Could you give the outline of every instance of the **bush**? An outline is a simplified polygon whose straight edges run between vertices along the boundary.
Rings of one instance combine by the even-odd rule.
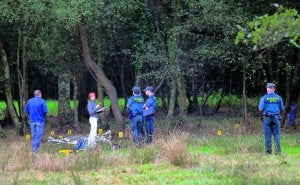
[[[172,164],[178,166],[184,166],[188,163],[189,159],[188,149],[187,146],[186,141],[188,137],[188,135],[184,133],[176,132],[174,132],[170,134],[169,139],[168,137],[166,141],[160,141],[159,145],[162,146],[162,156],[163,156]]]

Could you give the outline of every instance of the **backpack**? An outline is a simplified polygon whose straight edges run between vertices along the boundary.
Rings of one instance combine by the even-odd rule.
[[[74,152],[76,152],[76,151],[85,149],[86,145],[86,142],[84,138],[80,137],[79,139],[78,137],[77,143],[73,149]]]

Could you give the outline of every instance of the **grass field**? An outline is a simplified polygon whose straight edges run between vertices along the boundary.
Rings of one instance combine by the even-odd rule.
[[[222,100],[222,105],[233,107],[240,107],[242,103],[241,97],[236,95],[233,95],[229,94],[231,95],[226,95]],[[58,104],[57,100],[48,99],[46,100],[49,111],[48,110],[48,115],[51,115],[56,116],[58,111]],[[221,97],[221,96],[220,92],[215,92],[209,97],[207,101],[207,105],[210,106],[215,107],[218,103]],[[258,103],[258,98],[248,98],[247,101],[250,106],[252,106],[256,107]],[[125,99],[123,98],[118,98],[118,103],[121,108],[121,110],[123,110],[125,105]],[[108,97],[104,97],[104,105],[102,106],[110,107],[110,101]],[[6,105],[5,102],[0,100],[0,109],[6,109]],[[157,99],[157,107],[162,107],[162,101],[158,96]],[[201,105],[203,100],[199,95],[198,101],[199,105]],[[19,110],[17,101],[13,101],[17,111],[18,110]],[[74,106],[74,101],[70,101],[70,106],[72,110]]]
[[[283,132],[281,137],[283,154],[279,156],[265,156],[263,150],[263,139],[258,120],[253,121],[254,128],[250,132],[237,123],[237,119],[226,119],[206,118],[202,120],[201,125],[194,125],[198,118],[193,118],[166,135],[162,128],[165,120],[158,120],[157,132],[154,144],[146,145],[139,149],[132,146],[131,138],[127,137],[120,141],[121,148],[113,151],[107,144],[99,144],[97,150],[74,153],[66,155],[57,152],[61,149],[67,149],[73,146],[60,145],[43,142],[41,151],[35,155],[30,152],[30,142],[22,137],[14,136],[14,131],[6,130],[9,138],[1,140],[0,147],[0,184],[108,184],[201,184],[210,185],[221,184],[275,184],[286,185],[300,184],[300,134],[296,132]],[[46,132],[44,137],[48,137]]]
[[[56,116],[58,113],[58,101],[56,100],[48,99],[46,100],[48,109],[48,114],[46,115],[51,115]],[[124,98],[120,98],[118,101],[118,104],[121,106],[119,107],[124,107],[125,105],[125,100]],[[0,109],[5,110],[6,108],[6,103],[4,101],[0,101]],[[104,101],[104,106],[109,107],[110,105],[110,100],[107,98],[105,98]],[[19,107],[17,101],[14,101],[14,105],[16,108],[16,110],[19,110]],[[72,110],[74,107],[74,101],[70,101],[70,106]]]

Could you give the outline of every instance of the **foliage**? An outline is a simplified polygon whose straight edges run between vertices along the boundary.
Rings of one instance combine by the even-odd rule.
[[[299,39],[300,33],[299,34],[300,24],[300,18],[296,9],[289,8],[285,8],[281,5],[279,6],[276,4],[278,7],[277,11],[272,15],[266,14],[262,16],[256,16],[255,19],[249,22],[246,28],[239,26],[239,31],[236,36],[235,43],[252,44],[253,46],[253,50],[258,50],[271,47],[281,42],[288,41],[295,46],[299,48],[300,47],[299,43]]]
[[[196,103],[198,98],[203,101],[209,95],[208,104],[213,107],[222,96],[210,96],[211,92],[221,90],[226,96],[222,100],[222,104],[240,106],[241,82],[241,75],[246,81],[247,94],[256,95],[262,92],[263,83],[269,80],[276,81],[284,91],[286,79],[292,78],[295,87],[298,79],[293,78],[293,72],[297,73],[297,68],[292,62],[296,59],[297,50],[292,50],[292,46],[298,47],[299,43],[299,18],[298,11],[300,2],[278,0],[279,6],[270,6],[271,1],[260,0],[253,2],[242,0],[215,1],[211,0],[166,0],[162,1],[118,0],[56,0],[44,1],[6,0],[0,2],[0,38],[8,55],[8,61],[13,68],[16,64],[19,36],[26,40],[25,59],[28,63],[29,74],[29,89],[40,87],[47,90],[50,98],[57,98],[56,88],[57,75],[60,70],[66,71],[59,62],[68,60],[68,64],[77,78],[83,81],[79,85],[81,92],[96,88],[95,83],[86,67],[82,63],[82,55],[77,25],[81,22],[85,25],[89,38],[91,56],[94,61],[102,61],[104,71],[117,89],[120,97],[126,97],[138,77],[141,81],[140,85],[150,84],[155,86],[163,79],[165,80],[156,96],[168,97],[171,87],[171,82],[177,75],[181,75],[186,82],[189,102],[193,97]],[[291,46],[283,46],[276,43],[290,41]],[[49,112],[55,112],[58,105],[52,105]],[[236,37],[236,43],[246,43],[247,46],[235,45],[233,41]],[[14,78],[12,80],[13,89],[18,89]],[[159,105],[167,106],[170,100],[163,101]],[[0,98],[4,99],[3,88],[0,88]],[[256,17],[243,28],[245,24],[249,21],[249,17]],[[18,91],[14,91],[13,98],[16,99]],[[269,47],[273,47],[269,51],[261,50]],[[257,51],[250,52],[249,46]],[[110,102],[106,101],[105,106],[110,106]],[[297,92],[292,92],[297,97]],[[120,105],[124,104],[122,99]]]

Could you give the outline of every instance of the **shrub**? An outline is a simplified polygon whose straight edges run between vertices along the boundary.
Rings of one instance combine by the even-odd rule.
[[[163,150],[161,151],[163,152],[162,155],[167,158],[170,163],[174,165],[180,166],[184,166],[188,163],[189,159],[188,150],[186,141],[188,137],[188,135],[184,133],[176,132],[172,132],[174,133],[171,133],[168,139],[161,145]]]

